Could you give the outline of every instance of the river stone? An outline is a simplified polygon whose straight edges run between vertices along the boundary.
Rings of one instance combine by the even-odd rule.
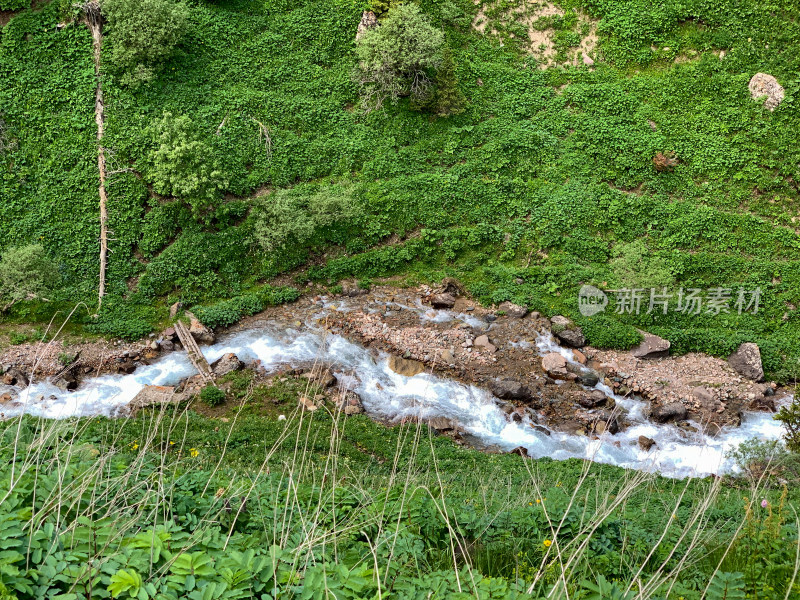
[[[666,423],[672,421],[681,421],[687,419],[687,410],[683,404],[679,402],[673,402],[653,408],[650,414],[650,418],[657,423]]]
[[[641,434],[638,439],[638,444],[641,449],[648,452],[656,445],[656,442],[652,439]]]
[[[15,367],[9,367],[5,372],[2,378],[2,383],[13,386],[22,387],[28,387],[29,381],[25,373],[21,370]]]
[[[199,321],[196,316],[190,313],[186,313],[190,316],[190,321],[189,332],[198,344],[205,344],[212,345],[215,341],[215,336],[213,332]]]
[[[664,339],[649,333],[641,331],[644,338],[642,342],[636,347],[631,350],[631,354],[636,358],[641,359],[650,359],[663,358],[669,355],[670,342]]]
[[[594,390],[578,397],[577,403],[584,408],[594,408],[606,404],[608,399],[602,391],[598,390]]]
[[[317,365],[310,370],[302,374],[301,376],[314,382],[322,388],[328,388],[333,386],[337,383],[337,379],[330,369],[319,365]]]
[[[141,389],[131,401],[129,405],[129,410],[134,411],[150,406],[161,405],[180,401],[183,395],[175,394],[175,388],[168,386],[163,386],[149,385]]]
[[[477,347],[483,348],[493,353],[497,350],[496,346],[492,344],[487,335],[486,334],[476,337],[473,344]]]
[[[499,304],[499,310],[504,311],[506,315],[515,318],[522,318],[526,316],[529,310],[525,307],[507,301]]]
[[[575,349],[571,352],[573,352],[573,357],[578,363],[582,364],[586,364],[587,360],[587,358],[585,354],[584,354],[580,351],[576,349]]]
[[[586,345],[586,339],[580,327],[575,327],[571,329],[566,329],[556,333],[556,337],[565,345],[572,348],[580,348]]]
[[[588,387],[594,387],[600,380],[600,379],[597,373],[588,369],[586,369],[577,374],[580,383]]]
[[[442,350],[440,357],[440,361],[445,364],[453,364],[455,361],[455,357],[453,351],[449,349]]]
[[[430,302],[433,307],[439,309],[448,309],[452,308],[455,304],[456,300],[452,294],[448,293],[442,293],[436,294],[430,297]]]
[[[227,353],[211,364],[212,371],[215,377],[221,377],[234,371],[241,370],[244,366],[235,353]]]
[[[767,97],[763,105],[771,111],[772,111],[780,105],[784,98],[785,94],[784,88],[780,85],[775,77],[771,75],[763,73],[757,73],[751,79],[749,83],[749,88],[752,100]]]
[[[434,417],[428,420],[428,423],[430,427],[438,431],[444,431],[455,430],[457,426],[454,422],[447,418],[439,416],[440,417]]]
[[[491,392],[498,398],[506,400],[528,400],[532,398],[531,390],[524,384],[518,381],[511,379],[504,379],[491,382],[490,387]]]
[[[396,373],[407,377],[411,377],[424,371],[424,366],[421,362],[411,359],[407,359],[393,355],[390,355],[389,360],[389,368]]]
[[[728,363],[736,372],[745,377],[755,381],[759,381],[763,380],[764,376],[759,347],[754,343],[747,342],[740,345],[738,349],[728,359]]]
[[[606,411],[602,411],[597,414],[596,420],[593,422],[592,426],[594,433],[599,434],[607,432],[613,434],[619,433],[619,425],[617,419],[611,412]]]
[[[566,367],[567,363],[565,358],[561,354],[553,352],[554,353],[549,353],[542,357],[542,367],[548,374],[555,375],[564,376],[567,374]]]

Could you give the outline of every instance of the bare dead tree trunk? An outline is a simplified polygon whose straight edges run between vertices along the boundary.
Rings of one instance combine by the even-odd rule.
[[[98,297],[98,312],[101,307],[105,293],[108,247],[108,224],[106,178],[106,163],[105,150],[103,146],[104,124],[104,106],[101,73],[102,25],[102,16],[99,4],[96,0],[92,0],[82,6],[86,24],[90,29],[93,41],[93,54],[96,79],[95,118],[97,129],[99,184],[100,228],[100,263]]]

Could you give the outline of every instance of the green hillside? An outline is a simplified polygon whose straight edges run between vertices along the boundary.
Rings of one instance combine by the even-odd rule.
[[[759,314],[615,316],[669,338],[675,351],[701,350],[725,356],[743,340],[759,342],[767,372],[783,380],[796,376],[800,354],[798,200],[800,120],[793,102],[800,80],[798,8],[794,2],[726,2],[562,1],[559,16],[534,19],[532,29],[549,27],[555,54],[544,70],[523,39],[514,3],[420,2],[423,13],[451,51],[464,111],[444,118],[406,98],[370,113],[363,110],[354,78],[356,33],[364,2],[289,2],[190,2],[177,47],[155,63],[153,80],[131,85],[118,55],[120,28],[106,23],[102,60],[109,176],[110,247],[108,297],[96,331],[133,337],[146,333],[175,299],[192,305],[240,295],[314,259],[296,278],[330,285],[344,277],[367,279],[399,274],[426,281],[456,274],[486,303],[512,299],[544,312],[577,315],[576,292],[584,282],[604,287],[732,288],[763,289]],[[88,28],[76,22],[57,28],[65,13],[53,2],[18,14],[3,28],[0,49],[0,115],[3,125],[0,243],[4,248],[39,242],[59,267],[61,282],[51,304],[14,306],[13,320],[43,319],[82,298],[93,313],[97,304],[99,215],[92,45]],[[749,96],[748,81],[757,71],[774,75],[785,89],[785,99],[774,112]],[[165,139],[188,141],[171,172],[159,150]],[[592,68],[568,58],[590,34],[596,41]],[[678,162],[660,173],[652,161],[658,152]],[[198,179],[196,188],[165,185],[167,177]],[[641,265],[638,282],[625,277],[626,262]],[[320,201],[335,211],[324,219],[313,216]],[[259,237],[259,225],[280,234]]]

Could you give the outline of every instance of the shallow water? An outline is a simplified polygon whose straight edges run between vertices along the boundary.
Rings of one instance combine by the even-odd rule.
[[[372,417],[394,421],[406,417],[430,418],[440,416],[453,420],[482,444],[508,450],[523,446],[530,456],[563,459],[575,457],[677,477],[698,476],[728,472],[734,467],[725,456],[726,452],[751,437],[767,440],[781,438],[782,426],[767,413],[747,413],[740,428],[727,428],[714,438],[699,433],[688,436],[675,426],[653,424],[643,417],[646,402],[618,396],[600,382],[596,387],[626,410],[631,426],[615,435],[605,433],[597,439],[557,432],[548,435],[534,429],[529,421],[511,422],[486,390],[425,373],[410,377],[400,376],[389,369],[387,354],[378,355],[340,336],[307,329],[280,328],[254,329],[230,335],[212,346],[202,349],[210,363],[230,351],[246,362],[258,360],[267,371],[283,365],[307,365],[315,360],[332,365],[334,372],[358,375],[342,378],[361,398],[365,409]],[[17,405],[4,407],[3,414],[8,417],[24,413],[50,418],[99,415],[116,416],[145,385],[174,385],[194,372],[184,353],[174,352],[130,375],[108,375],[86,380],[76,392],[65,392],[46,382],[36,383],[20,393]],[[571,350],[558,346],[548,333],[535,340],[539,353],[560,352],[569,362],[574,362]],[[471,320],[475,317],[440,311],[435,316],[415,307],[405,308],[419,311],[421,320]],[[637,446],[640,434],[656,440],[658,448],[646,453]]]

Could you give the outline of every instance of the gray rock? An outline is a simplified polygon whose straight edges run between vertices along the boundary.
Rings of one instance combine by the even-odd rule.
[[[653,408],[650,414],[650,418],[657,423],[666,423],[672,421],[681,421],[687,419],[687,409],[681,402],[673,402]]]
[[[587,369],[582,371],[578,373],[578,379],[580,383],[588,387],[594,387],[600,380],[600,379],[597,373],[593,371]]]
[[[435,294],[430,297],[430,301],[431,305],[435,308],[442,309],[448,309],[452,308],[455,304],[456,299],[452,294],[448,293],[441,293],[439,294]]]
[[[170,319],[174,319],[182,308],[183,307],[183,303],[179,301],[171,305],[169,311],[169,315]]]
[[[523,318],[527,315],[528,311],[527,307],[522,306],[509,302],[504,302],[499,305],[499,310],[504,311],[506,315],[515,318]]]
[[[759,347],[754,343],[747,342],[740,345],[738,349],[728,359],[729,365],[739,374],[749,379],[756,381],[763,381],[764,375]]]
[[[491,382],[490,387],[491,392],[498,398],[506,400],[528,400],[532,398],[532,392],[526,385],[518,381],[511,379],[503,379]]]
[[[583,394],[578,398],[578,404],[583,407],[592,409],[606,404],[608,399],[602,391],[598,390],[594,390],[590,392]]]
[[[667,357],[669,354],[670,342],[657,336],[642,331],[643,341],[636,347],[631,350],[633,356],[640,359],[654,359]]]
[[[771,111],[772,111],[780,105],[785,96],[784,88],[780,85],[775,77],[771,75],[763,73],[757,73],[751,79],[748,85],[752,100],[767,97],[763,105]]]
[[[586,339],[580,327],[574,327],[555,332],[556,337],[565,345],[572,348],[580,348],[586,345]]]
[[[302,374],[303,377],[312,381],[323,388],[328,388],[336,385],[337,381],[336,377],[330,369],[319,365],[317,365],[309,371]]]
[[[619,433],[619,423],[613,413],[606,411],[600,411],[597,415],[595,420],[592,425],[594,433],[599,434],[607,432],[613,434]]]
[[[559,329],[566,329],[574,326],[574,323],[568,318],[560,315],[556,315],[550,319],[551,329],[555,331]]]
[[[445,417],[434,417],[428,420],[429,426],[438,431],[448,431],[457,429],[457,424],[449,419]]]
[[[2,383],[9,385],[20,387],[28,387],[29,383],[28,377],[26,375],[22,370],[16,367],[8,367],[5,372],[2,378]]]
[[[229,373],[242,369],[244,365],[234,353],[227,353],[216,361],[212,363],[211,368],[215,377],[221,377]]]
[[[175,388],[168,386],[160,386],[150,385],[144,387],[131,401],[129,405],[129,410],[133,412],[149,406],[160,405],[178,402],[183,399],[183,395],[175,393]]]

